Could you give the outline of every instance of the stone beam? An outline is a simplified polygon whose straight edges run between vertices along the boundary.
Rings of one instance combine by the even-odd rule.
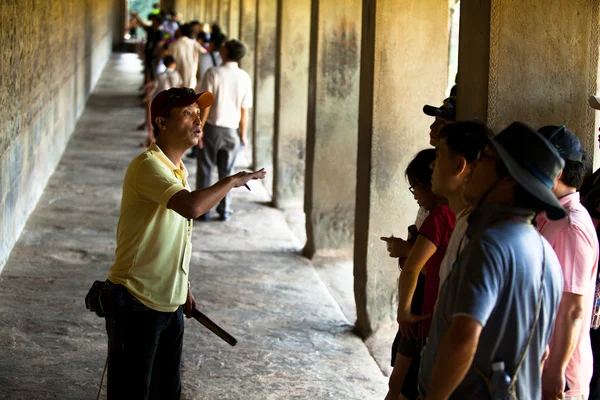
[[[305,200],[304,206],[306,215],[307,241],[304,254],[310,258],[320,249],[349,247],[353,245],[356,179],[356,163],[358,128],[357,117],[358,107],[361,25],[361,0],[314,0],[311,15],[310,75],[306,157]]]
[[[310,52],[310,37],[306,33],[310,32],[311,12],[311,0],[279,0],[279,9],[277,21],[277,58],[275,92],[274,180],[273,189],[273,203],[277,208],[301,207],[303,203],[305,166],[306,138],[306,122],[308,107],[308,73]]]

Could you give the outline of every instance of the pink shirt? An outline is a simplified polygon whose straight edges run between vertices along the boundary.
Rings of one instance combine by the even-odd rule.
[[[572,390],[565,393],[568,398],[583,395],[586,399],[589,395],[589,386],[593,371],[593,359],[589,333],[593,307],[598,260],[598,241],[595,228],[590,215],[580,202],[580,194],[576,192],[560,198],[560,202],[568,214],[567,218],[557,221],[549,221],[545,213],[539,214],[536,220],[538,229],[552,246],[561,264],[564,280],[564,292],[585,296],[583,320],[580,324],[581,329],[575,349],[566,369],[566,377]],[[560,326],[560,321],[556,319],[555,328]],[[553,345],[553,337],[550,342],[550,350]]]

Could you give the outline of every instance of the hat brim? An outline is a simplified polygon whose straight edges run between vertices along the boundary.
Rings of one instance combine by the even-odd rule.
[[[206,91],[198,94],[198,96],[195,101],[199,106],[201,108],[206,108],[211,106],[214,102],[214,95],[210,92]]]
[[[527,169],[521,166],[500,143],[499,144],[491,134],[489,137],[490,145],[495,149],[508,170],[512,178],[530,194],[546,205],[546,210],[547,217],[551,220],[559,220],[566,217],[566,212],[552,191],[552,189],[547,186]]]
[[[423,108],[423,111],[426,115],[434,117],[439,117],[446,120],[450,121],[454,121],[454,116],[446,110],[442,108],[429,105],[425,105]]]
[[[599,110],[600,110],[600,97],[596,96],[590,96],[588,101],[590,106],[594,109]]]

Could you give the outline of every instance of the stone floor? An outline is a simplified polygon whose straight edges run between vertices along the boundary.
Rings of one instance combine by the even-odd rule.
[[[383,399],[387,380],[361,340],[351,333],[353,316],[341,308],[313,265],[299,255],[302,243],[289,227],[284,213],[268,206],[269,197],[263,187],[254,181],[251,192],[239,188],[234,194],[235,217],[228,223],[210,222],[194,226],[194,250],[191,268],[192,286],[200,308],[240,340],[236,347],[230,347],[193,320],[186,320],[183,369],[184,399]],[[94,399],[104,364],[107,343],[102,321],[84,308],[84,297],[93,280],[104,279],[113,259],[122,180],[128,162],[140,152],[141,133],[134,130],[142,115],[135,92],[139,83],[139,63],[135,55],[122,54],[113,56],[87,106],[59,166],[50,181],[0,277],[0,399]],[[195,169],[188,161],[192,174]]]

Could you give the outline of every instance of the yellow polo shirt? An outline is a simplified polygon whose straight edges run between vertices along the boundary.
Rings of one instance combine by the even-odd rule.
[[[157,311],[172,312],[186,302],[191,246],[192,221],[167,208],[167,203],[174,194],[182,190],[190,190],[187,182],[188,172],[183,164],[178,168],[171,162],[156,144],[152,144],[149,149],[134,159],[130,164],[125,175],[119,220],[117,230],[116,260],[110,270],[108,278],[111,282],[124,285],[131,294],[146,306]]]

